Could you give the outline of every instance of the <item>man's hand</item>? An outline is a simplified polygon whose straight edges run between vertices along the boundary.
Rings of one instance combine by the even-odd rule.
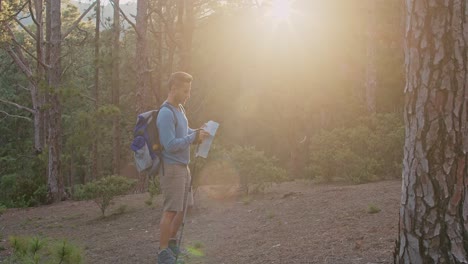
[[[204,140],[210,136],[210,134],[206,131],[202,129],[198,130],[197,129],[197,134],[195,142],[195,144],[199,144],[203,142]]]

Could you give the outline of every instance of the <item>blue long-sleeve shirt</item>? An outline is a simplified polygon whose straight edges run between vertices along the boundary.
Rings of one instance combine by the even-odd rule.
[[[196,135],[195,130],[188,127],[188,121],[184,113],[180,107],[175,107],[169,103],[165,102],[166,107],[162,107],[159,112],[157,119],[157,125],[159,132],[160,141],[164,148],[162,152],[163,162],[170,164],[181,164],[188,165],[190,161],[190,145],[195,141]],[[169,106],[172,109],[168,109]]]

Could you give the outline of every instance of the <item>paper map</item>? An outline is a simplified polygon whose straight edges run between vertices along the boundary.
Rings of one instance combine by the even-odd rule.
[[[204,158],[207,158],[209,150],[210,150],[212,142],[214,138],[219,125],[218,123],[210,120],[206,123],[206,127],[203,129],[206,131],[210,134],[210,136],[202,142],[199,146],[197,151],[195,155],[196,157],[200,156]]]

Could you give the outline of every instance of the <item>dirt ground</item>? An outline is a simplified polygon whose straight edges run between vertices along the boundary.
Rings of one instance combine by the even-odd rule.
[[[232,198],[226,199],[229,189],[213,186],[201,188],[196,195],[196,206],[189,216],[186,224],[183,243],[185,247],[198,246],[203,251],[204,257],[188,257],[185,263],[228,264],[282,263],[286,264],[331,263],[335,264],[372,263],[392,263],[392,253],[397,233],[400,192],[400,181],[389,181],[350,186],[336,185],[318,185],[303,181],[295,181],[274,186],[261,196],[256,196],[251,199]],[[5,249],[0,252],[0,261],[12,252],[7,242],[9,235],[40,235],[56,238],[67,238],[84,248],[86,263],[112,264],[121,263],[156,263],[156,250],[159,243],[158,223],[161,213],[161,197],[157,197],[151,207],[145,204],[149,194],[136,194],[117,198],[115,205],[108,210],[109,217],[101,218],[99,208],[92,202],[67,201],[49,206],[25,209],[10,209],[0,216],[0,243]],[[381,209],[379,213],[368,213],[369,207]],[[126,206],[125,213],[116,213],[122,205]]]

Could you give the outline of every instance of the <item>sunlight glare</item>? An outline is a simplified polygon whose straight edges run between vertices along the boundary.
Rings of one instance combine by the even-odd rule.
[[[290,17],[291,13],[291,2],[288,0],[273,0],[272,8],[271,11],[271,15],[273,19],[277,20],[277,22],[279,22],[288,21]]]

